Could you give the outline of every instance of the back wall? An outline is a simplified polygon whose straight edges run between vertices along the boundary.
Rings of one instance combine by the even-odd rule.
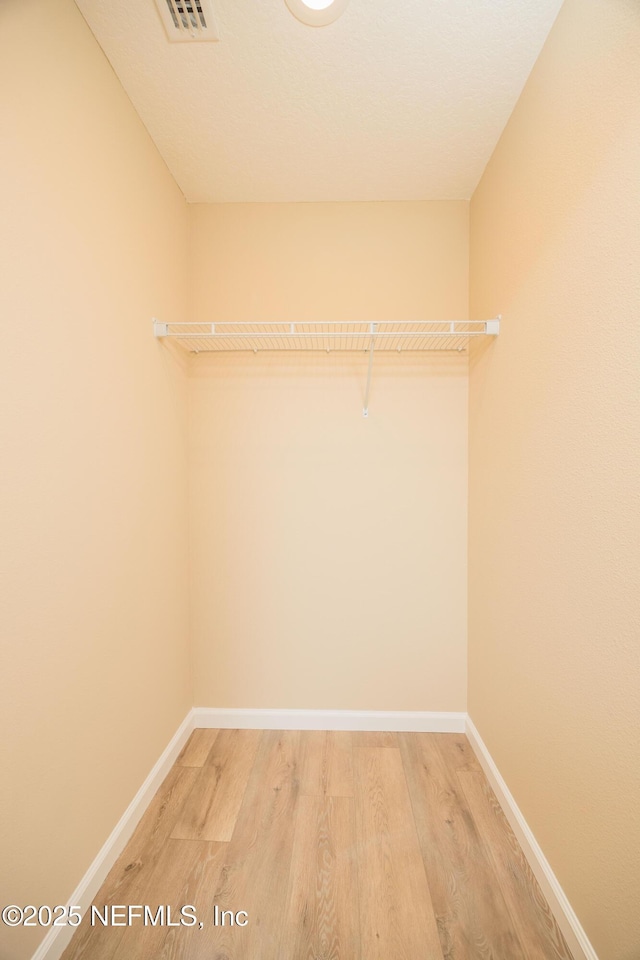
[[[465,710],[466,699],[467,357],[448,353],[429,357],[407,354],[375,357],[369,419],[361,417],[367,370],[367,355],[248,354],[196,358],[190,373],[190,420],[192,623],[197,706],[354,709]],[[462,202],[251,205],[196,205],[191,208],[192,320],[465,319],[468,307],[468,203]]]

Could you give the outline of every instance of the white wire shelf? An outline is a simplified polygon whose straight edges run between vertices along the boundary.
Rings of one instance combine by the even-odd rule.
[[[374,351],[464,351],[470,338],[499,335],[501,317],[489,320],[475,321],[415,321],[349,322],[337,321],[315,322],[226,322],[204,323],[164,323],[154,319],[153,326],[155,336],[159,338],[171,338],[189,353],[240,351]]]
[[[489,320],[477,321],[413,321],[351,322],[336,321],[316,322],[276,322],[164,323],[154,319],[152,324],[156,338],[172,338],[186,351],[192,354],[240,351],[335,351],[348,352],[363,351],[369,354],[367,378],[364,399],[363,417],[367,418],[374,352],[464,351],[471,338],[499,335],[501,316]]]

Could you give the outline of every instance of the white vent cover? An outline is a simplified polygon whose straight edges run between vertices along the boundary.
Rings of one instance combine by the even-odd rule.
[[[214,41],[219,40],[219,35],[213,12],[211,0],[155,0],[160,15],[170,42],[191,42]]]

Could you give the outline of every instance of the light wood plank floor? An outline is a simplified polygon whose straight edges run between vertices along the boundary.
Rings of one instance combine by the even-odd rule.
[[[571,960],[571,955],[541,891],[464,735],[198,730],[191,737],[94,901],[103,916],[106,908],[116,907],[116,919],[127,920],[121,906],[171,907],[171,922],[178,923],[183,905],[195,907],[182,917],[194,926],[145,925],[136,915],[128,926],[91,925],[87,913],[62,960]],[[242,927],[228,922],[239,911],[246,911],[248,922]]]

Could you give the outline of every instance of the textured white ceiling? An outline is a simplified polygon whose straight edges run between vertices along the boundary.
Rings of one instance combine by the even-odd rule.
[[[332,25],[314,29],[295,20],[283,0],[213,0],[220,33],[219,43],[169,44],[153,0],[75,0],[189,202],[458,199],[471,196],[557,14],[562,0],[351,0],[345,14]]]

